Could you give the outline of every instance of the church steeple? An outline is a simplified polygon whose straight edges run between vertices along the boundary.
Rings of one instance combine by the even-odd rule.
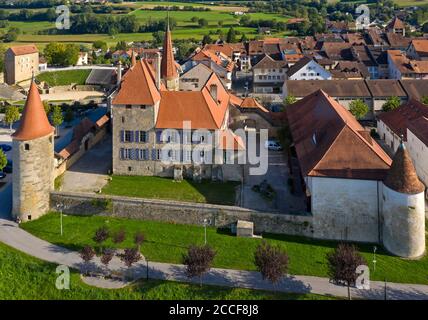
[[[178,78],[179,78],[177,70],[176,63],[174,59],[173,48],[169,23],[169,14],[168,12],[167,21],[167,25],[164,39],[162,56],[161,65],[161,77],[164,82],[167,89],[170,90],[178,90]]]

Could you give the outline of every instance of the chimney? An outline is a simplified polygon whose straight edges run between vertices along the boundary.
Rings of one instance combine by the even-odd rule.
[[[161,57],[159,52],[156,53],[154,64],[155,62],[154,70],[155,68],[155,83],[158,90],[160,90],[161,80]]]
[[[217,104],[218,102],[217,91],[218,87],[217,89],[217,84],[211,84],[210,87],[210,93],[212,97],[216,103]]]
[[[121,61],[119,61],[117,69],[117,85],[121,85],[120,84],[122,76],[122,65]]]

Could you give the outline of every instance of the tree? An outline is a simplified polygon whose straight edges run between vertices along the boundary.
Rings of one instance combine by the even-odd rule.
[[[217,22],[218,26],[218,27],[222,27],[223,26],[223,22],[224,21],[220,20]]]
[[[269,244],[264,240],[257,248],[254,256],[256,265],[263,278],[268,280],[275,284],[285,275],[288,269],[288,255],[278,246],[273,246]]]
[[[116,50],[126,50],[127,48],[126,42],[124,41],[121,41],[117,42],[116,46]]]
[[[73,108],[69,106],[68,108],[67,106],[64,117],[64,120],[69,126],[70,124],[74,119],[76,117],[74,116],[74,112]]]
[[[283,103],[284,107],[285,107],[294,103],[297,101],[296,97],[290,94],[289,93],[285,99],[284,99]]]
[[[137,262],[141,259],[141,255],[139,250],[136,248],[129,248],[125,249],[123,254],[120,257],[121,261],[125,263],[125,264],[128,268],[128,272],[129,272],[132,265]]]
[[[12,129],[12,127],[14,123],[20,119],[20,117],[19,108],[16,106],[8,106],[10,107],[6,107],[6,110],[4,120],[6,124],[9,124],[10,128],[10,132]]]
[[[44,55],[47,60],[48,64],[55,65],[59,65],[66,66],[75,65],[78,59],[80,50],[79,46],[72,44],[56,43],[52,42],[47,45],[44,50]]]
[[[86,275],[89,269],[89,262],[94,258],[95,254],[95,253],[94,249],[90,246],[85,246],[80,252],[80,256],[81,258],[84,262],[86,266],[86,267],[85,273]]]
[[[141,231],[137,231],[134,237],[134,242],[137,246],[139,252],[140,250],[141,245],[145,240],[145,236]]]
[[[236,33],[233,27],[230,27],[227,34],[226,42],[231,43],[235,43],[236,41]]]
[[[96,230],[94,235],[93,240],[99,245],[103,242],[107,240],[109,236],[109,231],[107,227],[103,226]]]
[[[201,17],[198,21],[198,25],[201,27],[205,27],[208,26],[208,21],[206,19],[202,18]]]
[[[350,285],[355,285],[355,282],[358,276],[356,272],[358,266],[362,265],[366,265],[366,261],[359,253],[354,245],[344,244],[339,244],[335,250],[327,254],[328,269],[328,273],[331,280],[338,284],[344,283],[348,288],[348,298],[351,299]]]
[[[56,130],[56,136],[59,136],[59,127],[63,122],[64,120],[62,112],[61,107],[57,105],[52,108],[51,117],[52,124],[55,126]]]
[[[0,149],[0,171],[2,172],[3,170],[6,166],[8,161],[6,155],[3,150]]]
[[[120,230],[113,234],[112,239],[112,241],[116,244],[122,243],[125,239],[126,237],[126,233],[124,229],[120,229]]]
[[[108,249],[104,250],[100,258],[101,263],[105,266],[106,270],[108,270],[108,266],[113,257],[114,257],[115,251],[114,249]]]
[[[422,96],[421,98],[421,102],[426,105],[428,105],[428,96]]]
[[[368,105],[363,102],[363,100],[359,99],[355,100],[354,100],[349,104],[350,111],[357,119],[361,119],[362,118],[369,112],[369,108]]]
[[[209,44],[213,43],[213,41],[211,37],[209,36],[211,35],[204,35],[203,39],[202,40],[202,44],[205,45],[205,44]]]
[[[43,105],[45,112],[47,116],[50,114],[51,110],[51,106],[47,100],[45,100],[41,103],[43,103]]]
[[[101,49],[102,51],[106,51],[107,49],[107,43],[103,41],[99,40],[93,43],[93,48],[96,49]]]
[[[388,98],[386,102],[383,104],[382,109],[383,111],[388,112],[386,111],[391,111],[399,107],[400,103],[400,98],[397,97],[397,96],[393,96],[389,98]]]
[[[241,37],[240,42],[242,42],[243,43],[248,41],[248,39],[246,35],[245,34],[244,32]]]
[[[202,286],[202,276],[210,270],[213,260],[216,254],[214,250],[208,245],[203,246],[199,246],[193,245],[189,247],[187,254],[183,258],[183,264],[186,265],[186,273],[189,278],[199,277],[200,281],[200,285]]]
[[[191,19],[191,22],[195,23],[198,22],[199,18],[195,16],[194,15]]]
[[[4,70],[4,59],[5,51],[6,51],[4,47],[0,43],[0,72],[3,72]]]
[[[15,27],[11,27],[3,37],[3,41],[6,42],[12,42],[17,40],[18,36],[20,33],[20,29]]]

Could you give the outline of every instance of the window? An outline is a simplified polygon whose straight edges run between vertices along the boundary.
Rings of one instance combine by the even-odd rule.
[[[147,108],[147,106],[146,105],[142,105],[141,104],[140,109],[144,109],[143,110]]]
[[[125,118],[126,117],[122,116],[121,121],[123,123],[125,123]]]
[[[126,109],[131,109],[131,105],[126,105]]]
[[[28,143],[24,144],[24,149],[27,151],[31,150],[30,149],[30,147]]]
[[[143,143],[147,142],[147,132],[145,131],[139,131],[139,142],[143,142]]]
[[[127,130],[125,132],[124,138],[124,142],[133,142],[133,131]]]

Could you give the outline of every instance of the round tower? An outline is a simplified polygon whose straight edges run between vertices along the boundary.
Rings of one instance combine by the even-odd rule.
[[[402,141],[397,150],[383,185],[383,244],[388,251],[395,255],[407,258],[416,258],[422,256],[425,251],[425,214],[424,193],[425,187],[419,179],[417,175],[411,159]]]
[[[53,135],[54,129],[50,124],[47,117],[37,88],[33,80],[32,81],[24,108],[19,127],[12,136],[13,142],[13,205],[12,214],[15,218],[18,217],[23,221],[35,219],[46,213],[49,209],[49,200],[50,192],[53,188],[53,178],[54,146]]]

